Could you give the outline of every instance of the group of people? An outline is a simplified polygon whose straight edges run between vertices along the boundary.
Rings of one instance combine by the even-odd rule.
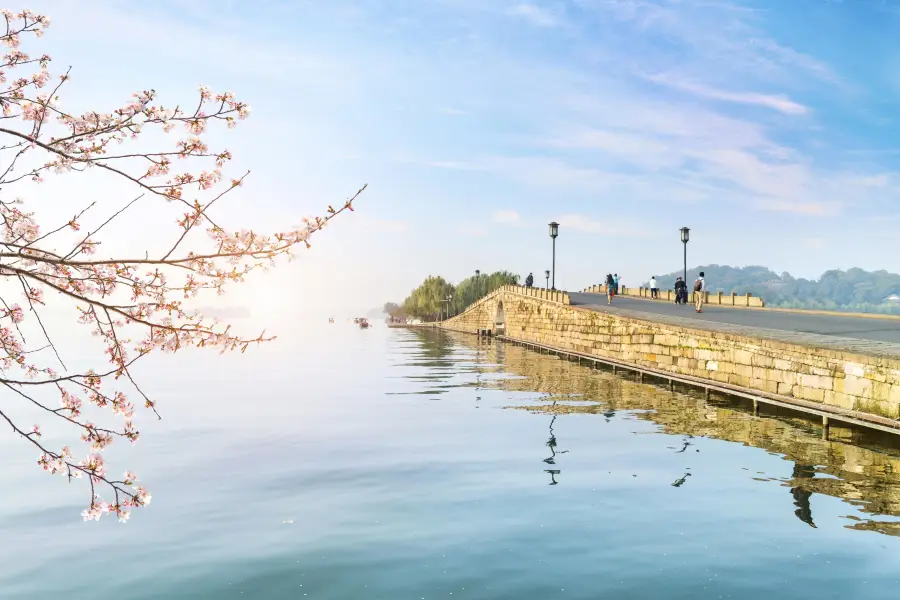
[[[618,273],[607,274],[605,280],[605,285],[607,293],[608,304],[612,305],[612,300],[619,292],[621,283]],[[696,312],[702,312],[703,296],[702,292],[706,291],[705,278],[705,273],[701,271],[698,277],[694,282],[693,288],[696,308]],[[674,286],[676,304],[687,304],[689,299],[688,289],[686,281],[679,276],[676,279]],[[655,299],[659,299],[659,290],[655,276],[651,276],[650,283],[651,298]],[[530,272],[525,280],[525,287],[533,287],[533,276]]]
[[[701,271],[693,286],[696,312],[701,313],[704,295],[702,292],[706,291],[705,278],[705,273]],[[686,281],[680,276],[676,278],[674,286],[676,304],[687,304],[689,297],[687,285]],[[612,298],[618,294],[620,282],[617,274],[612,275],[608,274],[606,277],[606,284],[608,304],[612,304]],[[656,277],[652,276],[650,280],[650,286],[651,298],[655,299],[659,299],[659,288],[657,284]]]
[[[619,276],[616,272],[615,274],[607,274],[605,281],[605,284],[607,292],[608,304],[612,304],[612,298],[619,294],[620,282]]]

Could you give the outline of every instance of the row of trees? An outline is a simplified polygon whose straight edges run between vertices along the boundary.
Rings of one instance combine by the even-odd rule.
[[[478,300],[504,285],[516,285],[519,281],[519,276],[508,271],[498,271],[491,274],[479,274],[465,279],[454,286],[441,276],[429,276],[400,304],[388,302],[384,306],[384,313],[394,317],[418,318],[424,320],[437,320],[443,315],[457,315]]]
[[[882,270],[870,272],[859,268],[845,270],[829,270],[816,279],[796,278],[786,272],[779,274],[763,266],[732,267],[721,265],[707,265],[688,270],[688,282],[693,281],[700,271],[704,271],[708,289],[712,291],[751,293],[764,299],[769,306],[778,307],[900,314],[900,302],[890,298],[900,293],[900,275]],[[681,271],[657,277],[659,287],[666,288],[674,284],[675,277],[682,275]]]

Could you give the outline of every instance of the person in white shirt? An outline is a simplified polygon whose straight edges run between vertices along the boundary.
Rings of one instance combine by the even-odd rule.
[[[694,293],[696,304],[696,312],[701,313],[702,309],[703,298],[705,290],[705,285],[704,272],[700,272],[699,277],[695,280],[694,285]]]
[[[651,276],[650,282],[651,298],[656,299],[658,298],[658,289],[657,282],[655,276]]]

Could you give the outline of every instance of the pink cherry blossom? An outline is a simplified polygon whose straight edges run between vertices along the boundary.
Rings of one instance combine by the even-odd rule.
[[[0,172],[0,272],[6,284],[0,294],[0,379],[9,393],[0,407],[0,419],[40,452],[37,462],[42,470],[89,487],[90,504],[82,513],[84,520],[98,520],[107,513],[127,522],[133,509],[148,506],[152,496],[129,470],[120,482],[108,474],[106,450],[120,438],[136,445],[149,416],[159,418],[157,403],[132,371],[133,364],[154,352],[177,354],[187,348],[213,348],[221,352],[240,350],[274,339],[273,335],[243,336],[187,307],[185,302],[204,294],[222,294],[254,272],[267,269],[279,258],[289,259],[336,216],[349,210],[365,186],[336,209],[329,206],[325,215],[304,220],[302,227],[271,233],[226,230],[213,212],[225,195],[243,184],[248,174],[225,173],[234,158],[228,149],[211,147],[203,137],[220,125],[232,128],[250,115],[250,107],[231,92],[216,92],[201,85],[198,101],[162,103],[153,89],[138,90],[119,106],[71,113],[59,101],[70,75],[50,73],[50,56],[29,52],[29,45],[47,29],[50,20],[30,11],[0,11],[7,26],[0,33],[5,52],[0,59],[0,105],[4,117],[0,126],[4,147],[15,150]],[[39,222],[26,199],[9,195],[18,192],[17,182],[40,183],[46,178],[92,169],[134,186],[136,194],[112,214],[98,214],[94,204],[74,206],[61,222]],[[164,249],[153,255],[109,256],[99,237],[121,224],[117,217],[132,207],[140,194],[142,206],[168,218],[172,228],[155,232]],[[85,371],[70,369],[41,315],[48,298],[68,306],[75,321],[104,345],[106,362]],[[79,460],[67,444],[56,450],[43,441],[40,427],[19,426],[6,407],[16,402],[39,409],[72,438],[79,437],[86,446]],[[159,146],[130,149],[126,145],[137,138]]]

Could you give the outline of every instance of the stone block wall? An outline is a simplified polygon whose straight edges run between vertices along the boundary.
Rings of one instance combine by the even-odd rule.
[[[494,334],[507,328],[497,326],[506,321],[506,306],[514,306],[521,300],[528,300],[551,306],[562,306],[571,304],[569,296],[566,292],[548,290],[540,288],[528,288],[523,286],[507,285],[499,288],[472,305],[464,312],[440,324],[444,328],[467,333],[475,333],[485,330],[490,330]]]
[[[515,339],[543,344],[561,349],[613,359],[655,369],[709,380],[896,419],[900,417],[900,359],[862,355],[834,349],[815,348],[786,342],[684,327],[629,318],[609,313],[598,313],[503,290],[499,290],[468,311],[444,323],[445,328],[471,333],[479,329],[494,329],[498,302],[503,302],[504,334]]]
[[[444,328],[462,332],[475,334],[482,330],[493,330],[497,311],[497,302],[502,292],[498,290],[489,294],[469,307],[466,311],[439,324]]]

